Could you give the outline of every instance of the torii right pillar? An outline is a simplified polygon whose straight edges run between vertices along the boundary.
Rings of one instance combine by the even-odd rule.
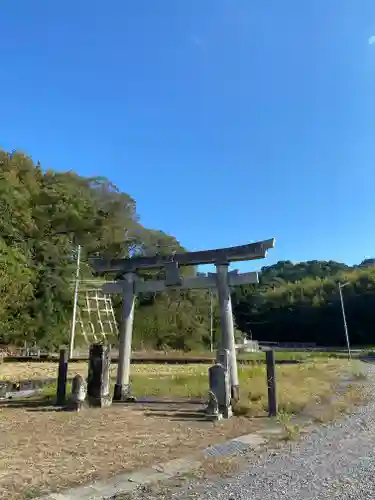
[[[230,366],[231,394],[233,401],[239,401],[239,384],[237,363],[234,332],[234,326],[232,310],[231,296],[228,277],[228,273],[229,263],[216,264],[217,278],[217,285],[220,313],[221,341],[218,350],[218,357],[221,350],[228,349],[230,356]]]

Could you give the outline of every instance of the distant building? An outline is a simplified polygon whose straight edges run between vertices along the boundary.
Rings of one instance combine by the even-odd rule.
[[[369,258],[371,259],[366,259],[361,262],[358,267],[363,268],[368,268],[375,267],[375,259],[373,258]]]
[[[259,345],[258,341],[250,340],[244,338],[243,343],[239,344],[236,344],[236,349],[239,350],[246,352],[256,352],[260,351]]]

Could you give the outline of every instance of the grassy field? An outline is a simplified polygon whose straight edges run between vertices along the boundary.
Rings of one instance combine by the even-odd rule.
[[[320,395],[324,396],[331,391],[331,386],[340,373],[352,370],[359,362],[349,363],[345,361],[331,359],[326,361],[320,359],[296,365],[276,365],[278,398],[280,410],[287,412],[300,411],[309,400]],[[150,364],[136,364],[131,366],[131,378],[132,392],[137,396],[181,397],[198,398],[206,398],[208,391],[208,371],[209,365],[197,364],[186,365]],[[254,415],[267,411],[267,391],[265,366],[261,364],[239,366],[239,374],[241,390],[241,405],[248,407],[248,412],[244,407],[240,410],[247,414]],[[0,368],[0,379],[17,381],[21,379],[56,378],[57,365],[53,363],[4,363]],[[87,362],[70,363],[67,376],[72,377],[77,374],[87,377]],[[111,365],[111,380],[113,385],[117,369],[117,365]],[[47,388],[48,394],[53,394],[55,390],[54,383]]]
[[[337,360],[331,360],[327,362],[312,362],[296,365],[284,365],[276,366],[277,393],[280,412],[291,413],[300,413],[308,402],[328,397],[332,392],[332,385],[340,376],[349,375],[355,372],[360,373],[361,369],[356,362],[348,363]],[[171,398],[206,398],[208,393],[208,371],[209,365],[165,365],[146,364],[131,366],[131,381],[132,393],[136,396],[149,396]],[[241,405],[238,410],[242,415],[253,416],[264,415],[268,409],[267,397],[266,370],[264,365],[238,367],[241,391]],[[73,365],[68,375],[73,376],[77,373],[86,376],[87,367],[85,363],[78,363]],[[55,384],[50,384],[44,393],[52,397],[55,393],[56,388]],[[113,387],[117,367],[113,365],[111,383]]]
[[[132,357],[135,359],[142,359],[146,360],[152,358],[163,360],[169,358],[179,359],[194,358],[198,358],[215,359],[216,353],[214,352],[199,350],[201,351],[191,351],[187,353],[182,351],[139,351],[133,352]],[[276,350],[275,353],[276,359],[285,360],[296,360],[319,359],[336,359],[347,358],[347,354],[346,351],[334,351],[330,352],[320,351]],[[265,360],[265,351],[253,352],[244,352],[240,351],[236,354],[239,361],[243,360],[260,361]],[[354,358],[357,353],[353,353]]]
[[[299,359],[322,358],[346,358],[347,354],[345,350],[326,352],[327,351],[301,350],[276,350],[276,358],[281,359]],[[150,358],[155,358],[172,357],[177,358],[196,357],[215,358],[216,354],[207,350],[203,351],[201,350],[185,352],[181,351],[174,351],[171,350],[167,351],[139,351],[133,352],[133,357],[145,359]],[[239,359],[261,360],[265,358],[265,354],[264,351],[252,352],[247,352],[239,351],[237,355]]]
[[[267,423],[267,394],[265,368],[261,365],[240,367],[241,401],[236,410],[240,416],[229,420],[214,423],[205,421],[197,410],[203,407],[181,403],[176,405],[147,406],[137,405],[131,406],[115,405],[104,410],[86,409],[80,413],[55,411],[52,401],[30,399],[19,404],[16,400],[0,407],[0,432],[3,440],[0,449],[0,498],[23,499],[41,495],[45,492],[109,477],[117,472],[123,472],[179,457],[233,437],[258,430]],[[329,404],[336,382],[344,376],[351,375],[355,380],[363,377],[361,367],[355,363],[337,360],[329,360],[295,365],[277,365],[277,378],[280,416],[301,413],[309,404],[323,402]],[[208,388],[207,365],[132,365],[132,387],[135,395],[178,397],[206,397]],[[70,365],[70,375],[77,373],[87,376],[87,363],[75,363]],[[38,363],[27,365],[30,375],[37,375],[40,369],[53,369]],[[49,386],[43,397],[54,395],[55,387]]]
[[[56,362],[6,362],[0,363],[0,381],[12,381],[16,382],[22,380],[49,378],[56,378],[58,366]],[[308,352],[276,351],[275,356],[276,360],[325,361],[331,359],[346,359],[348,355],[344,352]],[[197,358],[214,359],[214,353],[200,351],[189,353],[184,353],[180,351],[173,352],[138,352],[133,354],[135,358],[141,358],[146,360],[151,358],[160,359],[160,365],[156,364],[155,369],[160,371],[160,367],[163,363],[163,361],[172,358],[176,359]],[[252,361],[256,362],[265,361],[265,352],[259,352],[257,353],[239,353],[238,358],[239,362],[244,361]],[[69,376],[74,376],[75,372],[87,376],[87,361],[78,362],[70,363],[69,368]],[[152,371],[152,365],[146,362],[142,364],[135,363],[132,369],[134,374]],[[199,369],[194,364],[187,364],[192,370]],[[112,371],[113,375],[117,369],[117,364],[113,363]],[[169,370],[166,363],[161,371]],[[182,369],[188,371],[191,369],[187,367]],[[207,367],[200,365],[205,370]]]

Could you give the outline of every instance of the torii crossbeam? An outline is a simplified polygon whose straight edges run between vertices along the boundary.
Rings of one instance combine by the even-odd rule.
[[[90,263],[97,274],[112,273],[123,273],[134,272],[141,269],[161,268],[169,263],[174,262],[181,266],[212,264],[226,264],[232,262],[247,261],[265,258],[268,250],[274,248],[275,238],[263,241],[239,246],[209,250],[191,252],[177,253],[170,255],[159,255],[148,257],[142,256],[123,259],[118,259],[106,260],[99,258],[91,258]]]

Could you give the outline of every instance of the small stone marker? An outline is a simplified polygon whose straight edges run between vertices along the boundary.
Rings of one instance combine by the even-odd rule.
[[[87,391],[89,406],[100,407],[110,406],[112,402],[109,385],[110,381],[110,346],[105,346],[101,344],[94,344],[90,347],[89,358],[89,365]]]
[[[79,411],[82,409],[86,397],[87,391],[87,387],[85,381],[81,375],[77,374],[73,379],[72,384],[72,405],[74,410]]]
[[[0,400],[8,398],[7,397],[8,387],[7,383],[0,383]]]

